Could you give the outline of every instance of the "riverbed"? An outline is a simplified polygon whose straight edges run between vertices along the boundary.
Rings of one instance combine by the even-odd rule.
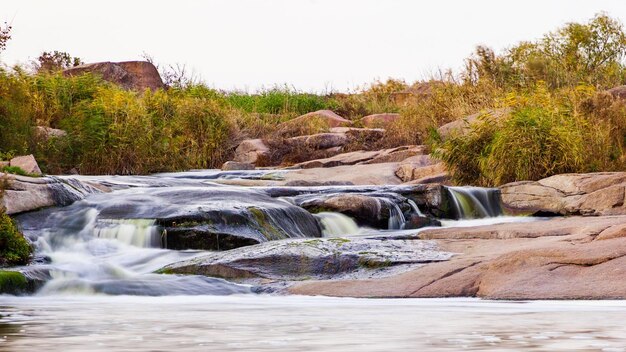
[[[241,295],[223,296],[173,296],[157,297],[72,295],[68,296],[0,297],[0,351],[290,351],[448,351],[471,350],[525,351],[568,350],[593,351],[624,351],[626,344],[626,328],[622,322],[626,312],[626,301],[545,301],[523,302],[489,301],[474,299],[360,299],[294,296]]]

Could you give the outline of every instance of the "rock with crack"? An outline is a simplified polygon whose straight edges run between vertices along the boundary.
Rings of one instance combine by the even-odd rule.
[[[575,174],[557,175],[537,181],[527,181],[511,183],[501,186],[503,206],[508,212],[515,213],[573,215],[617,215],[626,214],[626,207],[624,203],[626,188],[626,172],[605,172],[603,173]]]
[[[425,150],[425,146],[403,146],[394,148],[372,151],[363,151],[363,150],[339,154],[328,158],[311,160],[294,165],[292,168],[301,168],[303,169],[325,167],[326,168],[339,166],[352,165],[361,165],[385,163],[399,162],[415,156],[423,156]]]
[[[454,254],[441,251],[434,242],[430,241],[352,239],[343,238],[330,238],[326,239],[298,240],[280,241],[242,248],[230,251],[210,254],[189,260],[169,265],[159,271],[165,273],[203,275],[231,279],[243,279],[258,278],[276,280],[335,279],[339,278],[371,276],[376,271],[388,269],[397,266],[415,266],[425,263],[449,260]]]

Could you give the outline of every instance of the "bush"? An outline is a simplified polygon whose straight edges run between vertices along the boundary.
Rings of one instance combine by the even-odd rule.
[[[22,265],[27,264],[32,250],[28,242],[18,230],[14,221],[2,210],[0,210],[0,265]]]

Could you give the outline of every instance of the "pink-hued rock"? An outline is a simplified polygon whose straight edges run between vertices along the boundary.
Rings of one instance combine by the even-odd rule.
[[[261,139],[249,139],[241,142],[235,151],[234,161],[241,163],[247,163],[254,164],[258,162],[261,157],[265,156],[269,153],[269,149]]]
[[[380,114],[374,114],[366,116],[361,119],[362,124],[366,127],[371,128],[385,128],[399,118],[400,118],[400,114],[396,113],[384,113]]]
[[[42,175],[42,173],[37,163],[37,162],[32,154],[29,155],[16,157],[10,160],[10,166],[16,167],[20,168],[29,174],[38,176]]]

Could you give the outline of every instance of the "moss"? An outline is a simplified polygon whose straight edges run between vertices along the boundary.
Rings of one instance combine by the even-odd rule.
[[[0,293],[5,293],[14,294],[23,292],[27,290],[28,286],[28,281],[22,273],[14,271],[0,271]]]
[[[0,264],[15,265],[23,265],[28,263],[32,249],[27,241],[19,231],[15,223],[4,211],[0,211]]]
[[[268,220],[265,213],[260,209],[256,207],[248,207],[248,210],[252,215],[255,221],[259,225],[258,230],[264,235],[266,239],[271,240],[284,239],[289,237],[281,231],[281,230],[277,228],[270,222]]]
[[[351,240],[344,238],[329,238],[328,241],[329,242],[336,244],[337,246],[342,245],[346,243],[352,242],[351,241]]]
[[[381,261],[376,259],[365,257],[361,257],[358,261],[358,265],[365,268],[372,269],[378,269],[387,267],[391,266],[391,261],[388,259],[384,260],[386,261]]]
[[[1,170],[1,171],[6,173],[24,176],[36,177],[40,176],[38,175],[30,174],[21,168],[17,166],[4,166]]]

